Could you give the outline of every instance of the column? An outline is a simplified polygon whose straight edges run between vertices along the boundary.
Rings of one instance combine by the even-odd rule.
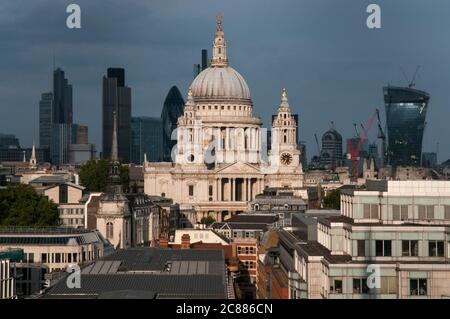
[[[232,183],[231,186],[232,184],[231,190],[232,188],[232,194],[231,201],[234,201],[235,199],[236,190],[235,185],[236,187],[236,183],[235,179],[230,179]]]
[[[248,178],[247,181],[247,195],[248,193],[247,197],[248,199],[246,200],[250,201],[252,200],[251,193],[251,178]]]
[[[221,200],[219,198],[219,180],[220,179],[216,178],[216,186],[215,184],[216,191],[215,195],[216,201],[217,201]]]
[[[247,178],[244,178],[243,181],[241,188],[241,195],[244,201],[248,201],[247,192]]]

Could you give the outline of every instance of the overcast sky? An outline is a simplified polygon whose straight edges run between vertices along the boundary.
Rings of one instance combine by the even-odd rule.
[[[450,158],[449,125],[450,113],[448,103],[450,96],[450,0],[370,0],[230,0],[224,1],[214,0],[106,0],[102,1],[84,0],[1,0],[0,6],[0,132],[17,134],[23,146],[30,146],[34,138],[38,143],[38,105],[41,93],[50,90],[54,55],[57,65],[64,69],[74,92],[74,121],[89,126],[90,139],[101,151],[101,80],[108,67],[117,66],[126,68],[126,82],[132,89],[132,112],[134,116],[159,116],[165,96],[172,85],[177,85],[185,96],[193,77],[193,65],[200,62],[201,48],[210,49],[215,30],[216,14],[222,14],[230,64],[244,76],[250,88],[254,106],[254,114],[262,117],[266,126],[279,105],[281,88],[286,86],[291,107],[300,117],[300,138],[308,143],[308,158],[317,153],[313,133],[320,136],[329,128],[331,120],[345,138],[353,135],[353,123],[366,123],[376,106],[384,112],[382,85],[407,85],[400,68],[404,69],[408,77],[412,77],[417,65],[421,66],[416,88],[428,91],[432,95],[424,141],[424,151],[435,151],[439,141],[439,161]],[[82,11],[82,27],[79,31],[66,28],[66,6],[71,3],[80,4]],[[368,30],[366,8],[369,3],[378,3],[382,10],[382,29]],[[377,128],[374,124],[369,137],[375,138]]]

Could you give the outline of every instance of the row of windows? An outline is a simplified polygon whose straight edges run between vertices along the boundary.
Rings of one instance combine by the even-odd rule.
[[[244,261],[241,266],[243,267],[241,268],[248,269],[255,269],[256,267],[256,263],[253,261]]]
[[[90,251],[88,252],[82,252],[81,254],[75,253],[42,253],[41,256],[41,262],[44,263],[65,263],[78,262],[82,262],[95,259],[95,253],[94,253]]]
[[[384,295],[397,294],[397,277],[380,277],[380,287],[378,292]],[[352,286],[350,291],[354,294],[370,294],[370,289],[367,283],[367,278],[363,277],[356,277],[352,279]],[[343,278],[330,278],[330,292],[336,294],[343,294]],[[414,292],[412,288],[410,295],[417,295],[416,291],[418,287],[415,281],[419,279],[410,279],[410,287],[414,288]],[[425,290],[423,290],[423,285],[421,285],[422,289],[421,292],[426,296],[426,283],[425,286]]]
[[[238,110],[242,110],[247,111],[248,106],[241,106],[241,104],[238,108]],[[199,110],[201,109],[206,110],[206,106],[204,105],[202,106],[197,106],[198,111]],[[222,105],[220,106],[221,110],[224,110],[226,106]],[[216,110],[218,110],[219,105],[215,105],[214,108]],[[235,104],[233,107],[233,110],[237,110],[237,106]],[[208,105],[208,110],[211,110],[212,108],[212,106],[210,105]],[[229,104],[227,107],[228,110],[231,110],[231,106]]]
[[[61,220],[61,224],[64,225],[84,225],[84,219],[80,218],[65,218]]]
[[[82,208],[58,208],[60,216],[61,215],[83,215],[84,213],[84,209]]]
[[[249,246],[238,246],[237,249],[237,254],[240,255],[251,255],[255,254],[255,247]]]
[[[407,257],[415,257],[419,255],[419,244],[418,240],[402,240],[402,256]],[[445,257],[445,248],[444,241],[434,240],[428,240],[428,257]],[[375,240],[375,255],[380,257],[385,256],[392,256],[392,240]],[[357,240],[357,256],[362,257],[367,256],[366,247],[366,240]]]
[[[435,219],[435,205],[417,205],[418,209],[418,219],[422,220],[426,220]],[[392,205],[393,220],[405,220],[409,219],[409,205]],[[368,219],[379,219],[379,204],[363,204],[363,218]],[[444,220],[450,220],[450,205],[444,205]]]

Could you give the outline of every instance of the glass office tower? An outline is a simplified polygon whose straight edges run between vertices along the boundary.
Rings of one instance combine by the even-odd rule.
[[[386,110],[387,132],[388,138],[387,152],[385,162],[393,166],[421,166],[422,145],[426,116],[430,95],[426,92],[406,87],[395,87],[389,86],[383,88],[384,98]]]
[[[147,154],[148,161],[153,162],[159,162],[163,160],[163,123],[160,118],[148,117],[131,117],[131,162],[141,166],[144,160],[144,154]]]

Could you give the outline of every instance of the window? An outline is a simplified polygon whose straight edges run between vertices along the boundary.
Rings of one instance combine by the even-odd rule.
[[[383,294],[396,294],[397,292],[397,278],[395,277],[381,277],[380,288],[380,293]]]
[[[30,263],[34,263],[34,253],[29,253],[28,256],[28,262]]]
[[[188,192],[189,196],[194,196],[194,187],[193,185],[189,185],[188,188]]]
[[[393,214],[393,220],[407,220],[408,218],[408,205],[394,205],[392,206]]]
[[[421,220],[432,219],[434,219],[434,206],[432,205],[419,205],[419,214],[418,218]]]
[[[445,207],[444,205],[444,217],[446,220],[450,220],[450,205],[446,205]]]
[[[444,242],[442,241],[436,241],[432,240],[434,241],[429,241],[429,256],[432,257],[444,257]]]
[[[357,256],[362,257],[366,256],[365,255],[365,240],[357,240]]]
[[[402,256],[418,256],[418,241],[416,240],[402,240]]]
[[[61,263],[61,254],[60,253],[56,253],[55,256],[55,263]]]
[[[363,207],[363,218],[368,219],[379,219],[378,212],[378,205],[376,204],[364,204]]]
[[[365,278],[354,278],[353,281],[353,293],[356,294],[368,294],[370,291],[369,287],[367,285],[367,279]]]
[[[410,279],[410,295],[413,296],[426,296],[427,294],[427,279],[423,279]]]
[[[331,282],[330,289],[330,293],[342,294],[343,290],[342,288],[343,286],[343,282],[341,278],[337,279],[331,278],[330,281]]]
[[[108,222],[106,225],[106,235],[107,239],[112,239],[114,235],[113,224],[112,222]],[[75,259],[74,261],[76,261]]]
[[[391,256],[391,241],[389,240],[376,240],[376,256]]]
[[[398,205],[394,205],[392,206],[393,214],[393,220],[400,220],[400,206]]]
[[[46,253],[42,253],[41,256],[41,262],[43,263],[47,263],[47,254]]]
[[[214,186],[210,185],[209,186],[208,192],[209,196],[213,196],[213,187]]]

